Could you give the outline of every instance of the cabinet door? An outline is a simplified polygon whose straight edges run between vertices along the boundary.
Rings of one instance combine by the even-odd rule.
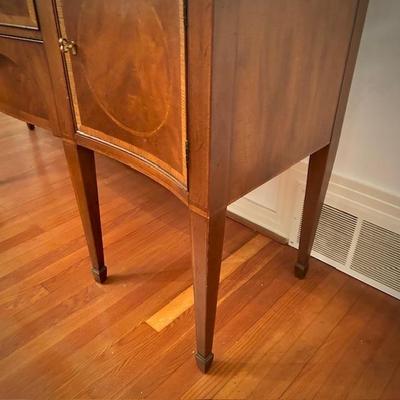
[[[185,146],[186,142],[185,79],[185,36],[182,0],[56,0],[57,10],[62,36],[76,43],[76,54],[66,53],[66,61],[78,136],[85,136],[121,149],[164,173],[180,183],[186,186],[186,163]]]

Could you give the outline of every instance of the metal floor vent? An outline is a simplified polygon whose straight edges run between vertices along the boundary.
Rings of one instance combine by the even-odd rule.
[[[395,297],[400,299],[400,234],[373,223],[367,220],[365,212],[358,213],[354,206],[350,213],[345,198],[340,201],[336,199],[334,203],[335,207],[330,204],[324,204],[322,210],[312,251],[313,256],[342,271]],[[292,224],[289,240],[291,246],[298,248],[300,233],[300,223],[302,219],[304,192],[298,196],[295,215]],[[373,213],[370,219],[374,219]]]
[[[367,221],[363,221],[356,248],[350,267],[351,269],[367,276],[372,279],[397,291],[400,292],[400,235],[376,225]]]
[[[313,251],[314,251],[330,259],[342,264],[346,263],[347,258],[352,242],[357,222],[357,217],[331,206],[324,204],[322,210],[313,247]],[[300,229],[298,229],[297,239],[297,243],[299,242],[300,234]]]

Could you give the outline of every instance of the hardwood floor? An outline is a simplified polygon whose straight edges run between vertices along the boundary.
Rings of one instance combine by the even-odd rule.
[[[103,286],[95,283],[90,272],[87,249],[60,141],[41,129],[29,131],[25,124],[0,114],[0,399],[70,399],[74,398],[169,399],[400,399],[400,302],[373,289],[315,260],[306,279],[300,282],[292,274],[297,251],[262,236],[231,220],[227,221],[215,341],[215,362],[208,375],[202,375],[196,368],[192,354],[195,348],[188,211],[175,197],[147,178],[114,161],[101,157],[97,159],[106,262],[109,268],[109,281]]]

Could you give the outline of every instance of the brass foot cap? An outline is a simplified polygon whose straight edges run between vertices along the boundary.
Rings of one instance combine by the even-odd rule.
[[[301,264],[297,263],[295,265],[294,272],[296,277],[300,279],[304,279],[306,275],[308,270],[308,266],[305,266]]]
[[[210,368],[215,354],[211,353],[206,357],[205,357],[198,353],[196,353],[195,356],[197,365],[200,371],[204,373],[208,373],[207,372]]]
[[[94,278],[96,282],[100,283],[104,283],[106,281],[107,277],[107,268],[106,266],[102,266],[100,269],[92,268],[92,273]]]

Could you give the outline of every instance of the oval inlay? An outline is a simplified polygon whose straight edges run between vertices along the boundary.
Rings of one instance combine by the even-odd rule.
[[[149,136],[156,132],[166,121],[170,104],[170,94],[171,90],[170,73],[168,69],[168,48],[162,24],[153,6],[151,1],[100,1],[94,8],[91,1],[85,1],[82,5],[78,29],[78,56],[83,66],[85,77],[102,110],[119,126],[137,135],[144,136]],[[87,26],[84,21],[97,21],[97,26]]]

